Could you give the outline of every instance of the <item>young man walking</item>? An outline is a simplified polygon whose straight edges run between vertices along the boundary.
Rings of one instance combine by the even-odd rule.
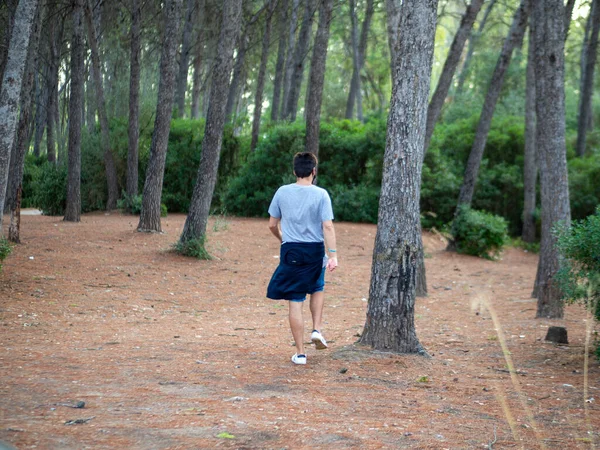
[[[331,273],[338,266],[335,233],[333,223],[333,212],[330,198],[327,191],[314,185],[316,175],[317,157],[311,153],[306,152],[295,154],[293,162],[293,168],[297,182],[280,187],[273,198],[269,208],[269,228],[273,235],[282,243],[280,253],[280,263],[272,277],[267,290],[267,297],[276,300],[287,300],[289,304],[289,321],[297,352],[291,357],[294,364],[306,364],[306,356],[303,337],[304,331],[303,304],[307,294],[310,294],[310,308],[313,324],[311,340],[319,351],[328,347],[321,331],[324,296],[324,276],[326,267]],[[328,249],[326,257],[325,241]]]

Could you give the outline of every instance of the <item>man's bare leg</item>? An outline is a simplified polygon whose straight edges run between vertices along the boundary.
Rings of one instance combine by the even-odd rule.
[[[322,291],[311,293],[310,304],[310,309],[312,317],[313,323],[313,329],[319,331],[321,330],[323,310],[324,304],[324,292]]]
[[[289,301],[289,321],[292,334],[295,341],[296,348],[297,350],[297,354],[304,354],[304,343],[303,336],[304,332],[303,309],[303,302]],[[312,296],[311,298],[311,312],[312,310]]]

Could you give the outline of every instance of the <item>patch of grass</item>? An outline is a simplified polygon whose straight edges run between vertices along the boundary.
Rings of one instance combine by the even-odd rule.
[[[214,232],[225,231],[229,229],[230,222],[227,218],[226,212],[225,210],[221,210],[219,214],[213,216],[215,220],[213,224],[213,230]]]
[[[217,435],[217,438],[226,439],[234,439],[236,438],[235,435],[233,435],[227,432],[222,432]]]
[[[174,250],[179,254],[186,256],[192,257],[203,260],[211,260],[213,259],[207,250],[205,246],[205,237],[203,236],[200,238],[196,238],[185,242],[179,241],[174,245]]]
[[[540,250],[540,243],[538,242],[529,243],[524,241],[519,237],[517,238],[513,238],[510,245],[516,248],[520,248],[526,251],[531,253],[538,254]]]
[[[12,251],[12,247],[8,240],[4,238],[0,238],[0,271],[2,268],[2,264],[3,260],[7,258],[11,252]]]

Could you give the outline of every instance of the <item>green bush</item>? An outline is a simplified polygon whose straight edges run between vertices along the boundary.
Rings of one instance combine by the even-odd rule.
[[[452,223],[452,229],[454,242],[457,252],[490,259],[497,257],[508,239],[507,232],[507,223],[504,218],[482,211],[478,211],[464,206],[459,209],[459,213]]]
[[[66,165],[44,162],[39,168],[39,170],[31,182],[31,191],[32,196],[30,201],[46,215],[58,216],[64,214],[66,206],[67,169]]]
[[[600,202],[600,171],[600,152],[583,158],[573,158],[568,162],[569,176],[569,186],[572,217],[575,219],[583,219],[593,214]]]
[[[8,257],[12,250],[12,247],[8,240],[4,239],[5,238],[0,238],[0,271],[2,268],[2,264],[4,260]]]
[[[349,188],[343,185],[338,185],[333,188],[331,193],[333,208],[336,220],[352,222],[377,223],[380,192],[380,189],[367,186],[363,185],[354,186]]]
[[[121,199],[117,200],[117,208],[124,210],[129,213],[135,215],[139,215],[141,212],[143,199],[142,195],[129,196],[123,191]],[[161,208],[161,217],[167,217],[168,210],[165,204],[161,202],[160,210]]]

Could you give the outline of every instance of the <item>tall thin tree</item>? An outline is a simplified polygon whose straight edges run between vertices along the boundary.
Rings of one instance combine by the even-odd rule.
[[[537,277],[538,299],[536,317],[559,318],[563,316],[563,304],[560,290],[553,280],[559,266],[559,256],[556,244],[556,238],[552,232],[553,227],[559,223],[569,224],[570,220],[570,209],[565,136],[564,50],[565,44],[564,11],[563,0],[534,0],[532,9],[535,46],[536,116],[536,143],[539,157],[542,221],[540,252]]]
[[[285,119],[287,106],[289,99],[289,95],[294,69],[294,49],[296,45],[296,31],[298,19],[298,12],[300,4],[300,0],[291,0],[292,4],[290,9],[288,25],[288,33],[286,57],[282,92],[282,102],[280,108],[279,119]]]
[[[528,55],[526,77],[525,120],[525,138],[524,161],[523,177],[524,189],[524,199],[522,237],[523,242],[535,242],[536,236],[535,211],[536,205],[537,165],[536,160],[536,145],[535,141],[536,123],[535,106],[536,102],[535,81],[535,41],[533,33],[533,27],[529,26]],[[532,22],[534,18],[530,17],[529,21]]]
[[[255,150],[258,141],[262,111],[263,94],[267,64],[268,60],[271,35],[271,27],[272,19],[277,0],[269,0],[267,14],[265,21],[265,30],[263,34],[262,48],[261,55],[261,59],[257,81],[251,136],[251,151]]]
[[[79,222],[81,213],[81,146],[83,119],[81,106],[84,94],[84,54],[85,50],[84,37],[84,0],[75,0],[72,15],[72,26],[71,51],[70,71],[69,122],[68,154],[67,197],[64,221]]]
[[[318,155],[319,145],[320,119],[323,89],[325,74],[327,54],[327,50],[334,3],[333,0],[319,0],[319,21],[314,43],[310,71],[306,107],[306,151]]]
[[[38,0],[20,0],[16,10],[7,57],[0,89],[0,213],[4,212],[4,207],[11,153],[15,136],[15,130],[17,121],[18,107],[30,38],[34,19],[38,4]],[[2,234],[2,214],[0,214],[0,234]]]
[[[158,92],[158,98],[150,154],[144,187],[140,219],[137,230],[141,232],[161,232],[160,208],[166,158],[174,98],[177,66],[176,55],[177,48],[180,37],[180,23],[182,0],[167,0],[163,8],[164,32],[162,50],[160,62],[160,78]]]
[[[119,187],[115,161],[110,142],[110,130],[106,103],[104,94],[104,90],[96,29],[94,25],[92,9],[90,0],[86,0],[84,5],[88,42],[91,52],[94,81],[94,85],[96,92],[97,107],[101,131],[101,143],[104,161],[108,195],[106,206],[106,210],[112,210],[116,208],[119,195]]]
[[[377,349],[396,352],[417,353],[425,352],[417,337],[414,322],[416,267],[420,229],[420,190],[424,143],[424,134],[432,63],[437,12],[437,0],[403,0],[400,12],[400,28],[403,37],[398,40],[397,57],[393,58],[392,74],[393,84],[386,145],[381,193],[371,275],[371,280],[365,327],[359,342]]]
[[[179,71],[177,79],[176,100],[175,98],[176,108],[174,112],[175,117],[183,117],[185,114],[185,100],[188,83],[189,59],[192,46],[192,37],[194,17],[195,7],[194,0],[185,0],[186,4],[186,9],[183,32],[181,51],[179,63]]]
[[[191,112],[190,117],[197,120],[200,116],[200,96],[202,84],[202,68],[204,61],[204,50],[206,35],[205,29],[206,11],[206,4],[205,0],[196,0],[197,2],[196,6],[197,14],[196,19],[197,25],[197,29],[194,58],[193,63],[193,79],[191,105]]]
[[[289,0],[282,0],[278,2],[279,6],[278,23],[278,50],[275,70],[275,74],[273,88],[273,94],[271,104],[271,121],[277,121],[279,118],[283,81],[284,77],[285,59],[288,35],[286,26],[288,20]]]
[[[204,136],[202,144],[202,151],[198,174],[192,197],[189,211],[180,240],[181,244],[185,245],[194,240],[202,240],[205,235],[211,202],[215,187],[222,143],[228,86],[228,82],[232,68],[233,53],[241,19],[242,0],[223,0],[223,18],[213,73],[213,77]]]
[[[131,4],[130,51],[130,72],[129,95],[128,151],[127,166],[126,192],[130,199],[138,194],[138,158],[139,153],[138,148],[140,127],[139,122],[139,103],[140,81],[140,65],[141,43],[140,35],[141,29],[141,18],[142,12],[139,0],[132,0]]]
[[[349,8],[351,25],[350,29],[351,33],[351,40],[353,67],[353,72],[348,99],[347,98],[346,112],[345,116],[348,120],[353,118],[354,108],[356,102],[357,114],[358,120],[362,121],[363,117],[362,104],[362,96],[360,84],[360,65],[358,29],[358,23],[356,8],[356,0],[349,0]]]

